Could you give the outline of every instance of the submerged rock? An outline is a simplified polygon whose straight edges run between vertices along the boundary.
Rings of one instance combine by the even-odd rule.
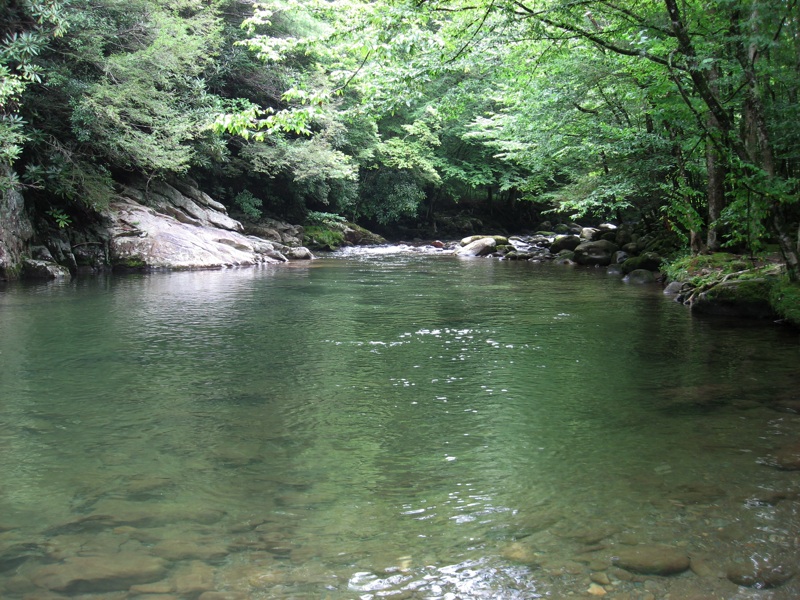
[[[655,283],[656,279],[655,275],[652,271],[644,269],[637,269],[627,274],[623,279],[626,282],[634,284],[646,284]]]
[[[776,465],[780,470],[795,471],[800,470],[800,442],[796,442],[780,448],[776,454]]]
[[[761,589],[779,587],[792,578],[794,573],[792,568],[783,564],[772,564],[772,561],[758,558],[750,558],[730,565],[727,571],[727,578],[738,585],[757,588]]]
[[[650,575],[673,575],[687,570],[690,566],[690,559],[684,550],[670,546],[658,544],[648,544],[624,548],[620,548],[613,560],[614,565],[635,573]]]
[[[99,593],[126,590],[132,585],[151,582],[162,578],[167,573],[167,564],[164,560],[147,555],[128,552],[123,552],[108,556],[69,557],[61,563],[44,566],[33,573],[31,577],[32,582],[39,587],[58,592],[70,594],[81,593]]]

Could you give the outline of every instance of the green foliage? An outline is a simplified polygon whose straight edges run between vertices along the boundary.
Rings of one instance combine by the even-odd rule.
[[[60,209],[54,208],[47,211],[47,214],[52,217],[56,224],[60,228],[65,228],[71,225],[72,223],[71,217],[62,210]]]
[[[219,46],[220,23],[213,11],[188,2],[182,11],[165,9],[154,2],[145,2],[142,11],[138,37],[127,40],[128,45],[100,58],[102,71],[73,102],[71,124],[78,142],[87,143],[121,166],[149,173],[184,173],[197,162],[198,142],[209,134],[208,127],[218,104],[207,92],[201,75]],[[113,49],[109,38],[105,50]],[[119,18],[123,16],[111,13],[110,17]]]
[[[342,223],[346,222],[346,218],[338,214],[318,211],[309,211],[306,216],[305,222],[310,225],[329,225],[335,223]]]
[[[769,299],[775,313],[788,322],[796,327],[800,328],[800,284],[790,281],[787,277],[783,277],[774,282],[771,288]]]
[[[49,194],[74,203],[98,209],[106,206],[113,193],[113,181],[110,173],[107,169],[76,157],[69,150],[56,146],[52,147],[52,152],[41,158],[47,162],[32,162],[26,165],[23,180],[33,188],[47,190]]]
[[[262,200],[256,197],[248,190],[245,190],[238,193],[234,198],[234,202],[242,211],[246,215],[251,218],[256,219],[260,218],[262,214],[261,208],[262,204]]]
[[[311,225],[304,228],[304,245],[312,249],[321,249],[332,250],[337,248],[345,242],[344,232],[324,225]]]
[[[63,36],[67,30],[66,3],[59,0],[27,0],[26,2],[12,3],[4,2],[0,7],[0,163],[12,166],[21,157],[22,145],[30,138],[30,132],[25,129],[26,122],[19,113],[23,95],[29,86],[43,82],[43,68],[35,61],[51,40]],[[19,181],[12,170],[10,175],[0,175],[0,191],[18,187]]]
[[[415,216],[420,204],[425,197],[425,191],[411,173],[406,171],[384,168],[379,170],[365,173],[362,183],[361,201],[355,211],[357,216],[374,220],[381,224],[385,224]]]
[[[698,287],[714,282],[718,282],[735,273],[746,271],[752,267],[745,259],[738,255],[720,252],[706,255],[688,255],[674,260],[665,265],[663,269],[669,280],[674,281],[688,282]]]

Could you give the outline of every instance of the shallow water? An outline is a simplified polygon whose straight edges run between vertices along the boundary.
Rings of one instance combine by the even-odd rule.
[[[775,450],[799,437],[800,417],[776,409],[776,401],[797,399],[798,335],[770,325],[695,319],[655,287],[631,287],[599,271],[520,263],[407,253],[340,256],[275,268],[86,278],[66,283],[0,287],[0,588],[2,598],[42,598],[42,570],[78,556],[160,555],[169,569],[158,587],[120,585],[119,599],[157,593],[192,599],[205,590],[237,592],[241,598],[557,598],[585,595],[599,572],[608,598],[795,598],[800,596],[800,574],[775,589],[740,588],[724,577],[730,563],[741,561],[796,567],[798,560],[800,474],[772,467]],[[672,577],[631,576],[611,565],[620,549],[635,543],[661,543],[686,550],[694,569]],[[205,569],[205,584],[181,587],[181,568]],[[80,586],[59,591],[65,597],[92,597]]]

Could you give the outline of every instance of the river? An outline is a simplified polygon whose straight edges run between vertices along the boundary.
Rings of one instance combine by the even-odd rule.
[[[654,286],[629,286],[599,270],[448,256],[361,253],[278,267],[89,277],[61,283],[0,286],[0,597],[5,598],[89,598],[320,599],[425,599],[606,597],[633,600],[708,598],[781,600],[800,597],[800,573],[783,583],[798,561],[800,474],[773,467],[776,450],[799,438],[800,416],[780,410],[782,401],[797,400],[800,347],[797,333],[770,324],[694,318]],[[670,576],[634,574],[615,566],[618,556],[638,544],[664,546],[692,558],[692,568]],[[784,574],[776,588],[740,587],[725,577],[732,564],[755,564]],[[131,565],[150,559],[153,573],[116,574],[114,558]],[[98,584],[92,568],[114,572]],[[90,573],[76,584],[70,568]]]

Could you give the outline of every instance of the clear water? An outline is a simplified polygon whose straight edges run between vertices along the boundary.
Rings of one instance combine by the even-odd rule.
[[[655,287],[630,287],[597,271],[479,259],[386,254],[333,258],[275,268],[84,278],[72,282],[0,287],[0,598],[45,598],[37,572],[75,556],[165,556],[170,570],[162,583],[118,593],[114,599],[159,592],[173,598],[196,598],[202,590],[236,593],[235,598],[557,598],[588,595],[592,574],[605,573],[608,598],[798,598],[800,575],[773,589],[741,588],[724,578],[729,563],[742,560],[795,567],[798,562],[800,474],[771,467],[775,451],[800,436],[800,416],[776,410],[776,403],[798,399],[799,336],[777,327],[695,319]],[[610,564],[618,549],[634,543],[662,543],[686,549],[695,570],[669,577],[628,577]],[[175,572],[205,564],[205,588],[180,588]],[[67,589],[63,597],[99,597]]]

